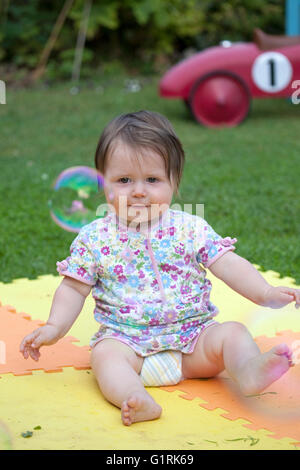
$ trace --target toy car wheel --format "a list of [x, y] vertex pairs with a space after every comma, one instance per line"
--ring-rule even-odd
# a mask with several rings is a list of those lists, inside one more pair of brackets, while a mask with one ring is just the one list
[[191, 91], [189, 99], [189, 105], [193, 115], [196, 120], [206, 126], [211, 127], [235, 126], [242, 122], [246, 117], [248, 113], [250, 104], [250, 93], [242, 80], [233, 74], [226, 72], [219, 72], [204, 76], [196, 82]]

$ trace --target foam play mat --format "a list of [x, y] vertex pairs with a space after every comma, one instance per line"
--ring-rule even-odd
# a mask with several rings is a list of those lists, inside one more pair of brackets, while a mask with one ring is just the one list
[[[9, 284], [0, 284], [0, 379], [1, 395], [0, 418], [0, 449], [31, 450], [86, 450], [91, 449], [104, 450], [214, 450], [295, 450], [300, 448], [300, 312], [292, 304], [280, 310], [267, 309], [256, 305], [237, 294], [208, 272], [213, 285], [212, 300], [220, 309], [217, 321], [239, 321], [246, 324], [263, 353], [276, 344], [286, 342], [293, 350], [294, 367], [259, 395], [243, 397], [232, 380], [224, 372], [215, 378], [186, 380], [174, 386], [148, 388], [149, 393], [163, 408], [161, 419], [146, 422], [136, 423], [128, 427], [122, 424], [119, 409], [107, 402], [101, 394], [89, 364], [90, 350], [88, 344], [91, 337], [98, 328], [93, 318], [93, 298], [89, 296], [79, 317], [67, 335], [54, 345], [41, 348], [40, 361], [25, 360], [19, 352], [19, 345], [24, 335], [46, 322], [49, 315], [53, 295], [61, 280], [59, 276], [42, 276], [35, 280], [19, 279]], [[262, 274], [270, 284], [296, 287], [291, 278], [280, 279], [277, 273], [270, 271]]]

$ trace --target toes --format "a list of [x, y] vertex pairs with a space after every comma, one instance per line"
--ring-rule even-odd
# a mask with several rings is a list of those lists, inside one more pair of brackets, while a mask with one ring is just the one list
[[286, 352], [286, 357], [290, 360], [291, 360], [293, 355], [293, 351], [289, 349], [287, 353]]
[[293, 359], [292, 360], [293, 352], [289, 347], [287, 344], [283, 343], [274, 347], [274, 350], [275, 354], [283, 356], [285, 356], [287, 359], [290, 367], [294, 366]]
[[127, 401], [128, 407], [133, 408], [137, 408], [139, 403], [137, 402], [139, 401], [137, 397], [135, 396], [130, 397]]
[[124, 425], [129, 426], [133, 423], [132, 422], [129, 417], [122, 417], [122, 421]]
[[122, 412], [126, 413], [130, 413], [129, 412], [128, 402], [126, 401], [125, 400], [122, 404]]
[[123, 424], [128, 426], [132, 424], [132, 422], [130, 418], [130, 416], [124, 416], [123, 414], [122, 418]]
[[128, 406], [127, 401], [124, 401], [122, 405], [121, 411], [121, 415], [123, 423], [123, 424], [128, 426], [132, 424], [132, 423], [130, 415], [130, 410]]
[[291, 367], [293, 367], [295, 365], [293, 361], [293, 351], [291, 350], [290, 349], [286, 356], [288, 360], [290, 368]]
[[278, 355], [286, 355], [288, 358], [292, 353], [292, 352], [287, 344], [283, 343], [274, 347], [274, 352]]

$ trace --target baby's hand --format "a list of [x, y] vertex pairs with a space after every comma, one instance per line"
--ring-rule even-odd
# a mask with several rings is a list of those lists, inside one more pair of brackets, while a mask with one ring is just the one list
[[271, 308], [278, 309], [283, 307], [293, 301], [296, 301], [295, 307], [298, 308], [300, 307], [300, 289], [290, 288], [281, 286], [277, 287], [269, 286], [265, 293], [265, 299], [263, 305]]
[[55, 326], [50, 324], [46, 324], [26, 336], [22, 341], [20, 345], [20, 351], [23, 355], [26, 360], [29, 356], [37, 362], [40, 356], [39, 348], [44, 345], [50, 345], [56, 343], [60, 337], [58, 328]]

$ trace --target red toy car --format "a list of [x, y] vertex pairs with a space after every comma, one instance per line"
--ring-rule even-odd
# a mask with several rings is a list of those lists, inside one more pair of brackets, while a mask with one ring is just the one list
[[191, 110], [194, 117], [198, 122], [210, 127], [227, 126], [234, 126], [243, 121], [248, 114], [251, 98], [278, 97], [291, 97], [295, 91], [296, 86], [300, 87], [300, 36], [275, 36], [266, 34], [261, 30], [255, 29], [253, 43], [236, 43], [209, 48], [182, 61], [170, 69], [160, 81], [159, 90], [161, 96], [171, 98], [182, 98]]

